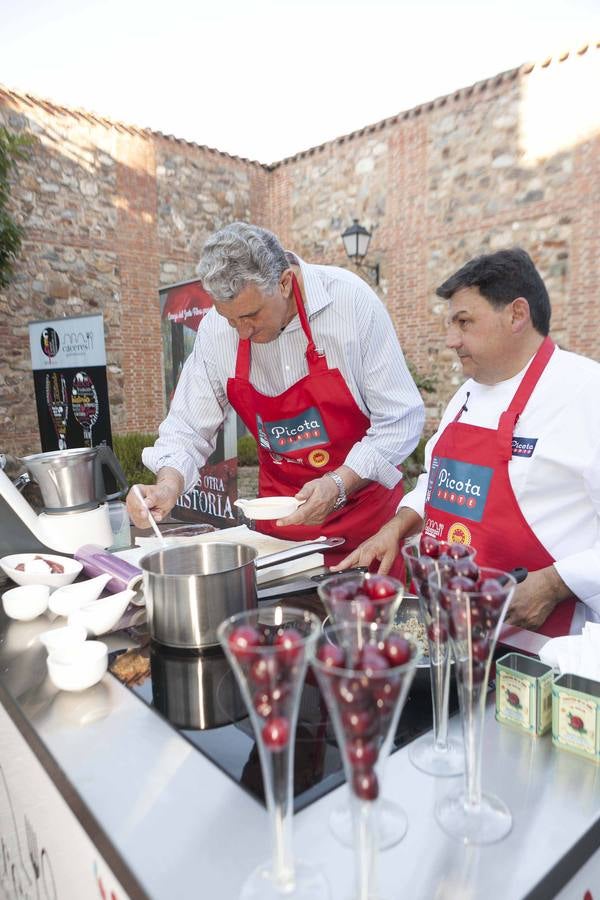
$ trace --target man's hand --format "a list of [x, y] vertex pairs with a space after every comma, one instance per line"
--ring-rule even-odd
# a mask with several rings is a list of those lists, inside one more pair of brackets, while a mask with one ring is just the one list
[[369, 539], [361, 544], [337, 565], [331, 567], [331, 571], [342, 571], [350, 567], [363, 566], [368, 567], [376, 558], [380, 562], [378, 570], [379, 574], [388, 574], [399, 551], [400, 541], [409, 534], [413, 534], [421, 528], [423, 519], [409, 507], [402, 507], [394, 518], [390, 520], [374, 535]]
[[305, 501], [293, 515], [277, 521], [277, 525], [285, 526], [292, 525], [310, 525], [321, 524], [332, 512], [338, 497], [338, 488], [332, 478], [322, 477], [307, 482], [296, 495], [296, 499]]
[[[184, 481], [182, 476], [177, 470], [170, 468], [164, 468], [159, 471], [156, 484], [152, 485], [137, 485], [156, 521], [160, 521], [168, 515], [184, 488]], [[146, 508], [141, 503], [131, 489], [127, 497], [127, 510], [135, 526], [142, 528], [150, 527]]]
[[553, 565], [546, 568], [528, 574], [527, 578], [517, 586], [507, 613], [506, 622], [512, 625], [536, 631], [545, 621], [560, 601], [571, 596], [571, 592], [561, 578]]

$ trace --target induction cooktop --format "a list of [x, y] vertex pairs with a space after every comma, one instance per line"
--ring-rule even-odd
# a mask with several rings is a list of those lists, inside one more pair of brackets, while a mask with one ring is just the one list
[[[261, 803], [265, 802], [260, 763], [251, 723], [233, 673], [223, 653], [218, 648], [201, 654], [171, 651], [148, 642], [139, 652], [146, 661], [146, 667], [141, 666], [136, 681], [126, 684], [139, 699], [165, 718], [185, 739]], [[294, 811], [299, 811], [344, 782], [343, 764], [323, 698], [309, 669], [302, 693], [296, 735], [294, 761]], [[422, 676], [415, 678], [395, 735], [392, 753], [432, 728], [432, 709], [429, 679]], [[450, 694], [450, 710], [453, 715], [459, 706], [453, 683]], [[112, 668], [119, 654], [113, 654], [111, 660]]]

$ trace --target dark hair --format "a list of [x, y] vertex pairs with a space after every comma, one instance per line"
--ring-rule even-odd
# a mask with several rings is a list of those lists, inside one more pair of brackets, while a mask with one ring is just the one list
[[436, 289], [436, 295], [448, 300], [459, 290], [469, 287], [477, 287], [481, 295], [487, 299], [491, 305], [497, 308], [507, 305], [517, 298], [522, 297], [528, 300], [533, 327], [543, 336], [548, 336], [551, 313], [551, 307], [548, 292], [542, 279], [528, 253], [519, 247], [476, 257], [468, 262]]

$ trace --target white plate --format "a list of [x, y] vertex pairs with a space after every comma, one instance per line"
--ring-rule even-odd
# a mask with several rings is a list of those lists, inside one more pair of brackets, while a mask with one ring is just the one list
[[300, 501], [293, 497], [281, 496], [274, 496], [270, 497], [263, 497], [250, 500], [239, 500], [235, 501], [234, 505], [239, 507], [242, 511], [245, 517], [252, 520], [272, 520], [280, 518], [284, 518], [293, 514], [304, 501]]
[[[20, 585], [46, 585], [53, 589], [72, 583], [82, 569], [82, 564], [70, 557], [42, 552], [40, 553], [25, 553], [9, 555], [0, 559], [0, 567], [10, 579]], [[26, 564], [32, 561], [37, 557], [59, 563], [64, 567], [64, 573], [36, 572], [28, 572], [17, 570], [16, 566], [22, 563]]]

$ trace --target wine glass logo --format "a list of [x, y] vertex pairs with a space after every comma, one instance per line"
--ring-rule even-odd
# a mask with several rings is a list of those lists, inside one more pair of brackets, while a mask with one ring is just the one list
[[96, 424], [99, 413], [99, 404], [97, 392], [92, 379], [86, 372], [82, 371], [75, 374], [72, 385], [71, 402], [74, 417], [83, 429], [85, 446], [92, 447], [92, 428]]
[[58, 450], [67, 449], [66, 433], [68, 417], [69, 401], [66, 381], [63, 375], [55, 371], [46, 375], [46, 400], [47, 406], [58, 440]]
[[58, 334], [51, 326], [42, 330], [40, 337], [40, 342], [43, 353], [50, 358], [56, 356], [60, 348], [60, 342]]

